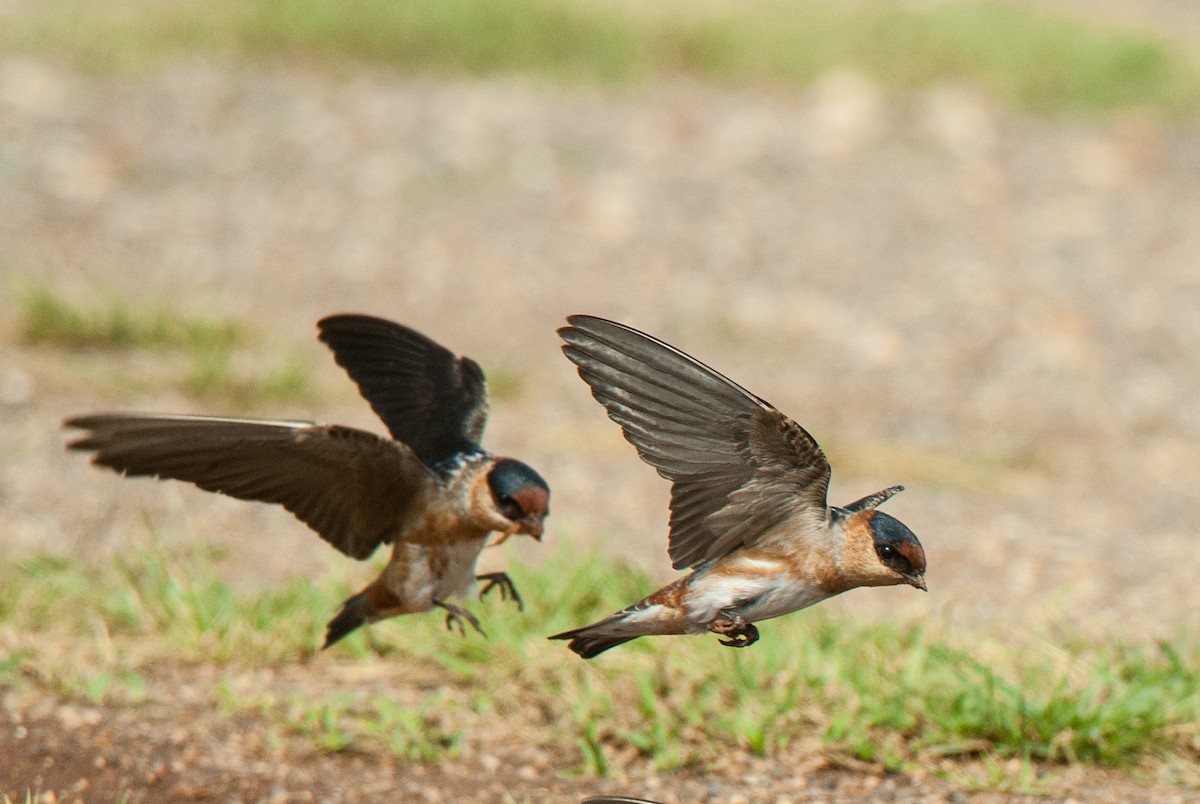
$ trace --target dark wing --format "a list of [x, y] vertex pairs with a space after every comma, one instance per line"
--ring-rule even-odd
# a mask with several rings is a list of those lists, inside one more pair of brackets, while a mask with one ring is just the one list
[[435, 479], [407, 447], [371, 433], [342, 426], [321, 426], [305, 422], [265, 421], [209, 417], [141, 414], [95, 414], [67, 419], [63, 426], [89, 431], [68, 444], [69, 449], [94, 451], [92, 462], [132, 476], [146, 475], [188, 481], [203, 489], [242, 499], [280, 504], [342, 552], [360, 560], [366, 558], [382, 543], [392, 542], [415, 507], [425, 504]]
[[426, 465], [431, 466], [459, 452], [479, 450], [488, 410], [485, 378], [479, 365], [467, 357], [460, 358], [422, 334], [400, 324], [367, 315], [347, 314], [328, 316], [318, 322], [319, 339], [332, 349], [336, 362], [346, 370], [377, 415], [382, 419], [395, 439], [409, 446]]
[[579, 373], [645, 461], [672, 482], [669, 553], [675, 568], [691, 567], [750, 543], [787, 518], [803, 518], [816, 525], [828, 516], [826, 499], [831, 467], [816, 442], [806, 431], [763, 400], [678, 349], [627, 326], [599, 318], [579, 315], [568, 318], [570, 325], [559, 330], [567, 357], [578, 366]]

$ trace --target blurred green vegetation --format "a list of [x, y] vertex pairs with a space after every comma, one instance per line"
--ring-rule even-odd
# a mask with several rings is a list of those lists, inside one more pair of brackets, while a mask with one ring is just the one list
[[[161, 358], [163, 369], [175, 375], [167, 383], [183, 394], [199, 399], [253, 409], [269, 403], [311, 401], [314, 391], [306, 363], [292, 356], [283, 357], [252, 378], [237, 371], [236, 358], [254, 339], [254, 334], [246, 325], [232, 320], [182, 315], [163, 302], [133, 303], [112, 294], [87, 305], [76, 303], [52, 286], [36, 281], [26, 281], [16, 294], [20, 338], [27, 344], [91, 353], [98, 360], [111, 353], [140, 352]], [[138, 386], [141, 373], [137, 369], [121, 383], [124, 369], [117, 363], [105, 375], [108, 380], [132, 387]], [[181, 352], [187, 359], [178, 361]]]
[[[704, 766], [732, 748], [770, 756], [803, 735], [820, 735], [828, 751], [899, 769], [949, 756], [1129, 766], [1156, 756], [1187, 763], [1200, 722], [1200, 645], [1190, 638], [1143, 646], [1075, 644], [1023, 650], [973, 637], [970, 650], [930, 626], [861, 622], [816, 609], [763, 624], [763, 640], [748, 650], [728, 650], [706, 636], [641, 639], [584, 663], [544, 635], [593, 621], [653, 590], [650, 578], [620, 563], [563, 546], [539, 569], [510, 562], [510, 573], [526, 601], [523, 614], [494, 594], [476, 607], [489, 637], [448, 633], [439, 613], [407, 616], [359, 630], [321, 660], [364, 662], [383, 656], [394, 674], [438, 678], [437, 691], [408, 707], [376, 691], [331, 685], [326, 695], [247, 692], [222, 681], [210, 692], [221, 711], [264, 717], [273, 728], [306, 738], [322, 751], [376, 750], [428, 761], [454, 753], [473, 718], [534, 724], [551, 741], [579, 748], [578, 772], [602, 775], [631, 748], [661, 769]], [[92, 702], [136, 706], [145, 695], [147, 673], [160, 672], [165, 661], [242, 668], [313, 660], [324, 626], [354, 585], [343, 575], [296, 579], [272, 590], [235, 590], [220, 578], [222, 554], [202, 545], [166, 546], [157, 540], [102, 568], [57, 556], [32, 557], [0, 567], [0, 634], [6, 659], [0, 666], [0, 687], [33, 684]]]
[[1080, 19], [994, 2], [901, 3], [890, 0], [843, 2], [813, 0], [697, 3], [677, 0], [641, 5], [613, 0], [147, 0], [108, 4], [71, 0], [36, 3], [27, 15], [7, 19], [0, 35], [3, 50], [66, 58], [81, 69], [102, 72], [145, 68], [177, 54], [286, 59], [308, 62], [375, 65], [411, 72], [477, 76], [522, 73], [559, 81], [625, 83], [678, 74], [716, 83], [803, 85], [833, 68], [855, 69], [892, 88], [913, 88], [943, 81], [969, 80], [1015, 108], [1040, 113], [1093, 113], [1132, 105], [1180, 115], [1200, 109], [1200, 70], [1180, 45], [1152, 33], [1104, 27]]
[[70, 348], [108, 349], [113, 348], [141, 349], [159, 347], [182, 347], [200, 351], [227, 351], [245, 342], [248, 332], [236, 322], [181, 317], [163, 303], [134, 309], [122, 298], [111, 296], [90, 307], [75, 304], [47, 284], [30, 281], [18, 293], [21, 334], [26, 343], [49, 344]]
[[[51, 794], [44, 797], [41, 792], [34, 792], [28, 789], [25, 794], [24, 798], [13, 799], [6, 795], [2, 796], [4, 804], [57, 804], [58, 799], [56, 795]], [[116, 800], [116, 804], [126, 804], [130, 799], [130, 794], [126, 791], [122, 791]]]

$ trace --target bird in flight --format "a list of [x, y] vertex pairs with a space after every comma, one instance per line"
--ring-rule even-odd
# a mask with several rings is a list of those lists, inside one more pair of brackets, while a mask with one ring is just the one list
[[517, 533], [540, 540], [549, 504], [549, 486], [535, 470], [517, 459], [493, 456], [480, 445], [488, 412], [486, 381], [480, 366], [403, 325], [367, 315], [339, 314], [318, 321], [319, 336], [391, 433], [391, 439], [350, 427], [307, 422], [137, 413], [101, 413], [68, 418], [63, 426], [85, 431], [68, 444], [69, 449], [93, 452], [92, 462], [127, 475], [178, 479], [234, 498], [280, 504], [345, 555], [364, 561], [382, 544], [392, 544], [392, 557], [375, 580], [346, 601], [327, 627], [326, 648], [362, 625], [398, 615], [443, 609], [447, 626], [466, 634], [466, 624], [483, 633], [477, 617], [449, 599], [482, 595], [493, 588], [522, 605], [515, 586], [505, 572], [476, 575], [475, 563], [491, 532], [501, 532], [497, 544]]
[[714, 632], [727, 647], [747, 647], [760, 638], [755, 622], [794, 612], [856, 587], [907, 584], [926, 591], [924, 550], [915, 535], [900, 521], [875, 509], [904, 487], [894, 486], [839, 508], [826, 504], [831, 467], [813, 436], [770, 404], [675, 347], [625, 325], [598, 317], [575, 315], [560, 331], [564, 353], [646, 463], [671, 482], [669, 554], [674, 567], [692, 572], [626, 608], [594, 624], [555, 635], [586, 660], [639, 636]]

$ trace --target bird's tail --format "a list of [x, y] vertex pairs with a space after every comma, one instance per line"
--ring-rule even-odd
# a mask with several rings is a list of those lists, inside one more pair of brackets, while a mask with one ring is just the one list
[[584, 659], [590, 659], [609, 649], [638, 638], [635, 636], [612, 637], [597, 635], [587, 635], [588, 627], [548, 637], [552, 639], [569, 639], [568, 647]]
[[636, 629], [632, 629], [624, 619], [629, 610], [617, 613], [605, 619], [584, 627], [553, 635], [547, 638], [555, 640], [570, 640], [568, 647], [584, 659], [590, 659], [611, 648], [632, 640], [643, 634]]
[[326, 639], [322, 649], [326, 649], [353, 631], [371, 621], [376, 612], [367, 597], [366, 589], [352, 596], [345, 601], [339, 613], [328, 622]]
[[636, 603], [604, 619], [587, 626], [548, 637], [557, 640], [570, 640], [568, 647], [584, 659], [590, 659], [609, 649], [642, 636], [653, 635], [682, 634], [688, 632], [688, 625], [679, 601], [692, 576], [684, 576]]

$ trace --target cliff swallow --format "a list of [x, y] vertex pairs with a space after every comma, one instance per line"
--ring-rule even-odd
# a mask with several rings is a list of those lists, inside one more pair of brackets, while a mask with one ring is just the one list
[[678, 349], [628, 326], [596, 317], [576, 315], [559, 332], [565, 342], [563, 351], [642, 458], [671, 482], [669, 555], [676, 569], [690, 568], [692, 572], [598, 623], [549, 637], [570, 640], [569, 647], [585, 659], [640, 636], [714, 632], [729, 647], [746, 647], [760, 638], [754, 623], [799, 610], [856, 587], [908, 584], [925, 591], [926, 558], [920, 542], [905, 525], [875, 508], [903, 488], [894, 486], [842, 507], [828, 507], [826, 497], [832, 469], [812, 435], [767, 402]]
[[344, 426], [307, 422], [130, 413], [93, 414], [66, 419], [63, 426], [89, 431], [68, 444], [69, 449], [94, 451], [92, 462], [127, 475], [177, 479], [239, 499], [280, 504], [341, 552], [359, 560], [367, 559], [381, 543], [393, 545], [391, 559], [374, 581], [345, 601], [340, 612], [327, 624], [326, 648], [360, 626], [397, 615], [443, 609], [447, 626], [466, 634], [465, 622], [482, 633], [477, 617], [447, 599], [483, 594], [494, 588], [521, 605], [515, 586], [504, 572], [476, 576], [475, 565], [490, 533], [525, 534], [540, 540], [549, 502], [549, 486], [535, 470], [516, 459], [493, 456], [480, 445], [488, 411], [485, 376], [476, 361], [456, 355], [413, 329], [366, 315], [333, 315], [318, 322], [319, 335], [390, 432], [391, 438]]

